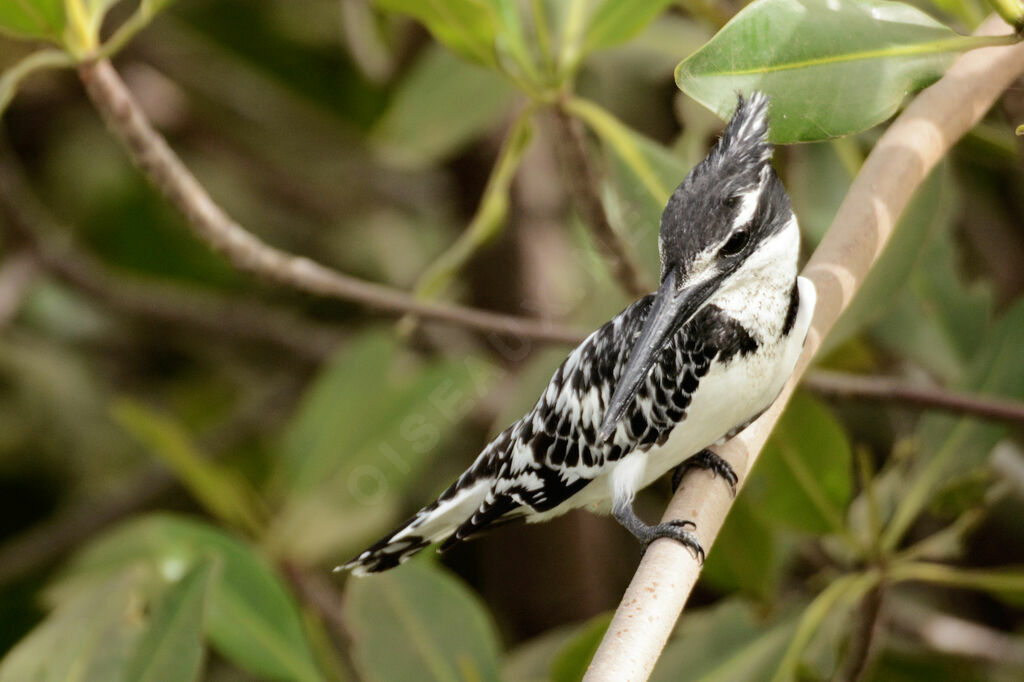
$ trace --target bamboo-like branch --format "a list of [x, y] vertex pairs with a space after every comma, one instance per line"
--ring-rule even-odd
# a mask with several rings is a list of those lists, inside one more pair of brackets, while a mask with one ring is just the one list
[[573, 343], [581, 337], [580, 332], [556, 323], [499, 314], [461, 306], [420, 301], [402, 291], [348, 276], [307, 258], [288, 253], [267, 244], [235, 221], [214, 201], [151, 124], [110, 62], [105, 59], [80, 65], [79, 75], [90, 97], [110, 128], [124, 143], [134, 161], [146, 175], [185, 216], [194, 234], [214, 250], [223, 254], [238, 270], [310, 293], [354, 302], [388, 314], [413, 314], [422, 319], [450, 323], [500, 335], [559, 343]]
[[598, 194], [598, 177], [588, 156], [584, 137], [579, 122], [557, 106], [553, 116], [556, 126], [556, 149], [570, 193], [584, 222], [589, 226], [596, 245], [608, 264], [610, 271], [626, 293], [634, 297], [642, 296], [653, 290], [646, 277], [635, 263], [629, 247], [612, 227]]
[[886, 377], [866, 376], [823, 370], [817, 370], [808, 374], [800, 385], [822, 396], [874, 401], [896, 402], [902, 405], [943, 411], [993, 420], [1024, 422], [1024, 402], [1005, 398], [990, 398], [980, 395], [937, 388], [911, 386], [900, 380]]
[[[772, 407], [744, 431], [717, 450], [734, 468], [743, 483], [784, 407], [822, 341], [852, 298], [885, 245], [899, 216], [922, 181], [953, 144], [979, 120], [1008, 85], [1024, 70], [1024, 44], [1007, 47], [982, 48], [960, 56], [943, 78], [918, 95], [878, 141], [847, 194], [831, 227], [802, 273], [814, 282], [819, 297], [805, 348], [792, 377]], [[701, 571], [684, 546], [669, 540], [658, 540], [648, 548], [617, 610], [584, 678], [588, 682], [635, 682], [648, 679]], [[669, 505], [663, 520], [684, 519], [695, 521], [702, 545], [709, 550], [722, 526], [733, 499], [728, 487], [705, 471], [695, 471], [688, 476]], [[977, 32], [984, 35], [1006, 34], [1009, 28], [998, 18], [989, 18]]]

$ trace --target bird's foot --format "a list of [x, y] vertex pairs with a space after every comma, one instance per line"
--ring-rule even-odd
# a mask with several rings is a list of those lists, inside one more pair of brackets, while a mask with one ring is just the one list
[[643, 545], [642, 553], [645, 553], [650, 544], [655, 540], [662, 538], [668, 538], [673, 539], [682, 544], [702, 566], [705, 559], [705, 552], [694, 532], [686, 529], [689, 527], [695, 530], [696, 526], [691, 520], [674, 520], [647, 527], [648, 536], [640, 540]]
[[721, 457], [708, 449], [705, 449], [684, 461], [673, 470], [672, 479], [672, 491], [675, 492], [679, 487], [683, 478], [688, 471], [695, 468], [708, 470], [725, 481], [729, 486], [731, 492], [735, 497], [738, 477], [730, 464]]
[[642, 545], [644, 553], [651, 543], [660, 538], [671, 538], [683, 544], [700, 564], [704, 563], [705, 553], [695, 533], [686, 528], [696, 529], [696, 525], [690, 520], [674, 520], [653, 525], [646, 524], [635, 514], [630, 503], [617, 504], [613, 510], [614, 517], [628, 530], [633, 534]]

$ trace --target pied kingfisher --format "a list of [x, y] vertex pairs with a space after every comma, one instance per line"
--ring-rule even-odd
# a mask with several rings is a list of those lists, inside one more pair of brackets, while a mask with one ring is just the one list
[[579, 507], [611, 514], [645, 545], [667, 536], [684, 543], [700, 561], [704, 553], [687, 520], [648, 525], [633, 512], [634, 494], [675, 467], [674, 486], [689, 466], [711, 468], [733, 488], [738, 480], [728, 463], [704, 448], [737, 434], [771, 404], [792, 372], [807, 334], [816, 298], [812, 282], [796, 275], [800, 235], [787, 193], [771, 165], [772, 146], [768, 142], [768, 99], [756, 92], [747, 101], [740, 97], [734, 114], [710, 155], [692, 170], [668, 200], [660, 224], [661, 283], [657, 291], [633, 303], [581, 343], [560, 366], [532, 410], [497, 436], [447, 490], [394, 531], [339, 568], [363, 574], [391, 569], [434, 542], [442, 542], [441, 550], [511, 520], [542, 521]]

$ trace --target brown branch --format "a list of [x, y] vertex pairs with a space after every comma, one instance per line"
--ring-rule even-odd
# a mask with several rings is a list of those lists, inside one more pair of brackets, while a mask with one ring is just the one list
[[573, 200], [584, 221], [590, 228], [595, 242], [607, 262], [612, 274], [618, 281], [626, 293], [634, 297], [643, 296], [654, 289], [634, 261], [628, 246], [612, 227], [597, 192], [598, 178], [588, 156], [585, 139], [579, 122], [559, 107], [555, 107], [553, 116], [556, 126], [556, 150]]
[[1003, 398], [994, 398], [937, 388], [910, 386], [899, 380], [886, 377], [862, 376], [830, 371], [818, 370], [808, 374], [801, 385], [823, 396], [849, 399], [894, 402], [907, 406], [944, 411], [994, 420], [1024, 422], [1024, 402]]
[[877, 650], [878, 635], [883, 626], [880, 619], [885, 594], [884, 586], [879, 585], [868, 591], [861, 601], [859, 619], [853, 632], [844, 663], [837, 675], [836, 679], [842, 682], [857, 682], [864, 676]]
[[925, 605], [919, 600], [911, 600], [904, 597], [895, 597], [887, 608], [888, 618], [892, 630], [910, 635], [933, 651], [947, 655], [970, 658], [980, 662], [1013, 667], [1019, 670], [1024, 668], [1024, 643], [1021, 639], [978, 623], [944, 613]]
[[[816, 285], [818, 299], [811, 328], [796, 370], [777, 401], [754, 424], [716, 450], [738, 473], [742, 485], [793, 391], [825, 337], [855, 293], [889, 239], [896, 221], [915, 191], [956, 140], [977, 123], [1000, 94], [1024, 69], [1024, 43], [1006, 47], [977, 49], [960, 56], [943, 78], [917, 96], [879, 139], [847, 194], [830, 229], [802, 273]], [[648, 548], [587, 671], [586, 682], [641, 681], [649, 676], [699, 576], [700, 568], [680, 543], [658, 540]], [[701, 470], [691, 472], [671, 501], [662, 519], [689, 519], [696, 523], [697, 533], [705, 549], [710, 549], [734, 500], [728, 488]], [[1006, 34], [1009, 28], [997, 18], [990, 18], [979, 28], [979, 34]]]
[[183, 324], [203, 331], [235, 338], [254, 339], [272, 344], [316, 361], [324, 360], [339, 344], [343, 334], [329, 326], [316, 323], [285, 309], [195, 289], [158, 283], [119, 273], [115, 274], [105, 265], [74, 245], [68, 237], [73, 231], [58, 226], [53, 218], [37, 199], [19, 169], [9, 158], [0, 161], [0, 218], [7, 230], [27, 245], [42, 268], [88, 296], [125, 313], [174, 325]]
[[0, 264], [0, 328], [4, 327], [16, 314], [35, 279], [39, 266], [35, 256], [27, 250], [23, 249], [10, 252]]
[[90, 97], [111, 130], [125, 145], [134, 161], [147, 176], [185, 216], [194, 234], [214, 250], [223, 254], [238, 270], [310, 293], [358, 303], [388, 314], [412, 313], [423, 319], [450, 323], [507, 336], [559, 343], [575, 343], [582, 333], [555, 323], [498, 314], [466, 307], [419, 301], [405, 292], [345, 275], [307, 258], [294, 255], [268, 245], [236, 222], [214, 201], [150, 123], [130, 92], [108, 60], [81, 64], [79, 75]]

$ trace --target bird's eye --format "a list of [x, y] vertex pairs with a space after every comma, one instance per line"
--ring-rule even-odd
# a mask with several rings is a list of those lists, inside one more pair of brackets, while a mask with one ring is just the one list
[[741, 201], [741, 196], [730, 196], [724, 200], [725, 206], [730, 209], [736, 209], [740, 205]]
[[738, 254], [747, 244], [749, 240], [749, 233], [745, 230], [737, 230], [732, 235], [721, 248], [719, 252], [719, 256], [730, 256]]

